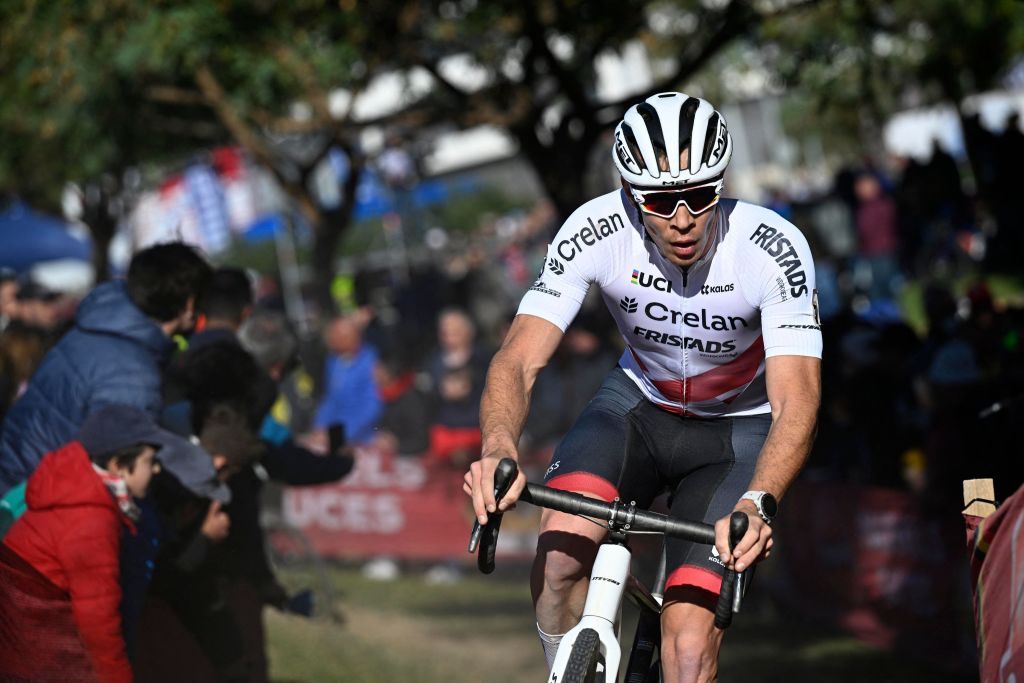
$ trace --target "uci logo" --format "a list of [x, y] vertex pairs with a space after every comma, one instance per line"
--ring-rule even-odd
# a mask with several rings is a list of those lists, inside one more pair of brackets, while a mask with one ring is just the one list
[[637, 269], [632, 270], [631, 284], [647, 288], [653, 288], [660, 291], [667, 292], [672, 292], [672, 285], [671, 281], [663, 277], [659, 277], [647, 274], [642, 272]]

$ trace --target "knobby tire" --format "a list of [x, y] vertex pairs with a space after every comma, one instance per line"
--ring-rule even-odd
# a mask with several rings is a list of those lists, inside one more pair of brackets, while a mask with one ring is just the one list
[[594, 683], [598, 680], [596, 671], [599, 657], [600, 638], [594, 629], [584, 629], [578, 635], [573, 645], [571, 654], [564, 671], [563, 683]]

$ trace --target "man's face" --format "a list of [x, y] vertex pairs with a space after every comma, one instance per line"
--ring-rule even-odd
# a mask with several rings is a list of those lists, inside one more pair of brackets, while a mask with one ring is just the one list
[[438, 335], [440, 346], [446, 350], [460, 350], [469, 348], [472, 344], [474, 335], [471, 323], [463, 315], [455, 313], [448, 313], [440, 318], [438, 326]]
[[340, 356], [348, 356], [357, 352], [361, 344], [361, 333], [357, 323], [347, 318], [341, 318], [332, 322], [328, 328], [325, 337], [326, 345], [331, 352]]
[[648, 234], [665, 258], [676, 266], [685, 268], [695, 263], [707, 251], [709, 238], [713, 231], [710, 227], [712, 218], [716, 213], [717, 209], [708, 210], [697, 216], [692, 215], [684, 204], [680, 204], [672, 218], [665, 218], [641, 212], [641, 216]]
[[6, 280], [0, 283], [0, 315], [11, 315], [16, 303], [16, 296], [18, 289], [17, 282], [12, 280]]
[[[665, 258], [676, 266], [685, 268], [698, 261], [707, 249], [712, 217], [717, 213], [717, 208], [708, 209], [697, 215], [693, 215], [684, 203], [679, 203], [674, 214], [668, 218], [646, 213], [641, 209], [640, 214], [647, 232]], [[689, 150], [683, 150], [680, 155], [680, 168], [686, 168], [689, 161]], [[662, 158], [658, 160], [662, 171], [668, 171], [668, 159]]]

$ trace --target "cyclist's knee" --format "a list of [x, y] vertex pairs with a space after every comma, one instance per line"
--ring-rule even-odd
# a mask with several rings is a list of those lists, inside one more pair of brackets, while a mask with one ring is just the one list
[[717, 661], [723, 633], [714, 627], [713, 607], [714, 596], [706, 591], [691, 587], [675, 587], [666, 592], [666, 607], [663, 613], [662, 628], [662, 657], [666, 681], [694, 682], [713, 681], [717, 679]]
[[662, 644], [662, 662], [665, 683], [703, 683], [717, 680], [717, 664], [720, 639], [712, 635], [689, 632], [684, 632], [668, 637], [663, 633]]
[[588, 576], [596, 555], [598, 544], [595, 540], [569, 531], [549, 530], [544, 532], [539, 536], [535, 571], [543, 580], [545, 587], [556, 591], [569, 588], [582, 579]]

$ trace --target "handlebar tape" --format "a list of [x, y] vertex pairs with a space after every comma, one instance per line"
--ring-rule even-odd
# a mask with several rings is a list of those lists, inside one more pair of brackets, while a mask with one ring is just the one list
[[[733, 613], [733, 602], [736, 585], [737, 574], [734, 569], [726, 568], [720, 592], [715, 611], [715, 627], [724, 630], [731, 625]], [[737, 511], [730, 516], [730, 552], [734, 549], [748, 529], [748, 519], [745, 513]]]
[[[480, 541], [480, 551], [478, 557], [478, 569], [485, 574], [491, 574], [495, 567], [495, 556], [498, 536], [503, 514], [496, 512], [489, 515], [488, 523], [481, 528], [479, 522], [475, 522], [470, 542], [470, 552], [472, 552], [476, 543]], [[510, 458], [503, 458], [499, 463], [494, 474], [494, 492], [496, 505], [501, 500], [515, 480], [518, 473], [518, 468], [516, 462]]]

